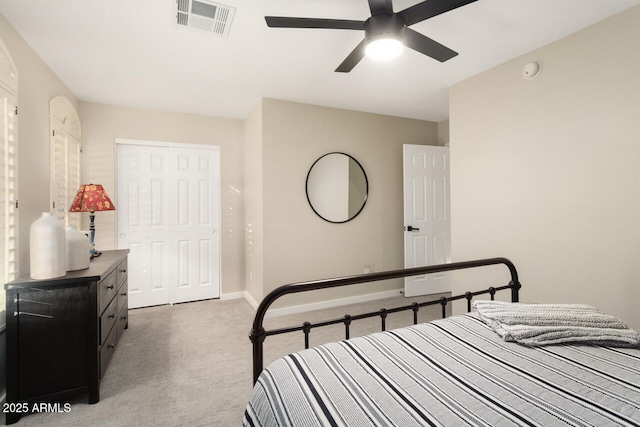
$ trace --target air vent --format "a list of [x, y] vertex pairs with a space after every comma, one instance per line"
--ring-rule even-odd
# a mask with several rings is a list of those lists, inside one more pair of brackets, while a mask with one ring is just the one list
[[235, 8], [221, 4], [200, 0], [176, 0], [175, 20], [178, 25], [199, 29], [222, 36], [228, 36], [230, 28], [235, 12]]

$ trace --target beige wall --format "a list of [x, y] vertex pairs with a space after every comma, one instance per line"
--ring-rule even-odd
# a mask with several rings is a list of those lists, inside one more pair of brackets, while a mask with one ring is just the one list
[[[102, 184], [109, 195], [115, 195], [115, 138], [198, 144], [221, 146], [221, 270], [221, 295], [244, 291], [244, 207], [243, 124], [241, 120], [118, 107], [86, 102], [80, 102], [80, 115], [83, 127], [83, 165], [82, 176], [84, 181]], [[116, 248], [115, 212], [102, 212], [96, 215], [96, 246], [103, 250]]]
[[256, 304], [262, 300], [263, 296], [263, 233], [264, 229], [263, 222], [263, 187], [262, 122], [262, 102], [260, 102], [245, 120], [244, 151], [244, 158], [245, 184], [244, 188], [245, 202], [245, 271], [247, 296]]
[[11, 56], [18, 71], [18, 104], [19, 108], [18, 121], [19, 168], [18, 175], [19, 207], [18, 214], [19, 276], [29, 275], [29, 227], [42, 213], [50, 211], [49, 172], [50, 168], [49, 147], [49, 100], [57, 96], [66, 96], [77, 110], [77, 99], [66, 86], [40, 58], [0, 14], [0, 36]]
[[[584, 302], [621, 317], [635, 328], [640, 328], [640, 197], [640, 8], [636, 7], [566, 38], [501, 65], [455, 85], [450, 92], [453, 257], [455, 261], [492, 256], [505, 256], [512, 259], [518, 268], [524, 285], [522, 299], [529, 302]], [[534, 60], [543, 61], [542, 73], [534, 80], [523, 80], [522, 67]]]
[[450, 139], [450, 121], [447, 119], [437, 123], [438, 128], [438, 145], [443, 146], [448, 146]]
[[[262, 103], [263, 256], [263, 289], [265, 294], [276, 287], [287, 283], [362, 273], [368, 264], [375, 271], [403, 268], [402, 169], [402, 144], [437, 144], [437, 123], [266, 99]], [[366, 172], [370, 187], [368, 200], [362, 212], [354, 220], [341, 224], [329, 223], [318, 217], [309, 206], [305, 190], [306, 177], [310, 167], [320, 156], [333, 151], [345, 152], [358, 160]], [[387, 283], [374, 283], [348, 290], [333, 290], [322, 295], [297, 296], [284, 304], [297, 304], [401, 288], [402, 282], [395, 281]]]

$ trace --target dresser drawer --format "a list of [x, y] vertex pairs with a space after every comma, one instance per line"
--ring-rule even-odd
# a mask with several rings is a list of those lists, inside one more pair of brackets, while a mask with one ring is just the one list
[[119, 288], [120, 285], [121, 286], [124, 281], [126, 281], [127, 277], [127, 258], [126, 258], [117, 266], [116, 271], [116, 282]]
[[100, 317], [100, 344], [102, 345], [106, 340], [112, 328], [115, 323], [118, 312], [118, 307], [117, 298], [114, 298], [104, 312]]
[[112, 300], [116, 293], [116, 269], [109, 274], [109, 275], [99, 282], [99, 291], [98, 289], [99, 297], [99, 305], [100, 309], [99, 312], [102, 313]]
[[99, 359], [100, 367], [100, 378], [104, 378], [104, 374], [113, 355], [117, 341], [117, 332], [115, 327], [108, 336], [104, 344], [100, 350], [100, 361]]

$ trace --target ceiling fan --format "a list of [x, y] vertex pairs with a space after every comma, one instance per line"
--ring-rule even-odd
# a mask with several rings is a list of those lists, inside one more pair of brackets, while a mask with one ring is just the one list
[[370, 10], [372, 16], [364, 21], [331, 19], [286, 17], [268, 16], [264, 17], [269, 27], [289, 28], [308, 28], [331, 29], [364, 30], [365, 34], [364, 38], [338, 67], [335, 72], [350, 72], [366, 54], [376, 57], [376, 49], [386, 47], [391, 49], [391, 53], [399, 54], [403, 45], [442, 62], [446, 61], [459, 54], [439, 43], [409, 28], [409, 26], [473, 2], [478, 0], [427, 0], [398, 12], [393, 12], [392, 0], [368, 0]]

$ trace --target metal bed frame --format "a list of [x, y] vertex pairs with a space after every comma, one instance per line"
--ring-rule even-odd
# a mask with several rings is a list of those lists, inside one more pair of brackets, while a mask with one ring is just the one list
[[[352, 321], [378, 316], [381, 318], [381, 330], [386, 331], [386, 317], [390, 313], [413, 310], [413, 324], [418, 324], [418, 312], [421, 307], [440, 304], [442, 308], [442, 318], [446, 318], [446, 307], [449, 302], [463, 299], [467, 299], [467, 311], [471, 312], [471, 303], [474, 296], [489, 294], [493, 301], [496, 291], [511, 289], [511, 302], [519, 302], [519, 291], [521, 287], [516, 269], [512, 262], [505, 258], [491, 258], [486, 259], [430, 266], [396, 270], [331, 279], [303, 282], [284, 285], [273, 290], [262, 300], [257, 309], [249, 337], [253, 347], [253, 379], [254, 385], [263, 369], [263, 344], [267, 336], [299, 331], [304, 331], [305, 349], [309, 347], [309, 334], [312, 328], [327, 326], [341, 323], [345, 324], [345, 339], [349, 339], [350, 325]], [[511, 279], [508, 285], [493, 287], [474, 292], [469, 292], [459, 295], [437, 299], [390, 309], [383, 308], [377, 311], [352, 316], [348, 314], [341, 318], [315, 323], [304, 322], [302, 325], [268, 330], [264, 329], [263, 322], [267, 311], [274, 301], [285, 295], [315, 290], [346, 286], [363, 283], [464, 269], [493, 265], [504, 264], [509, 270]]]

